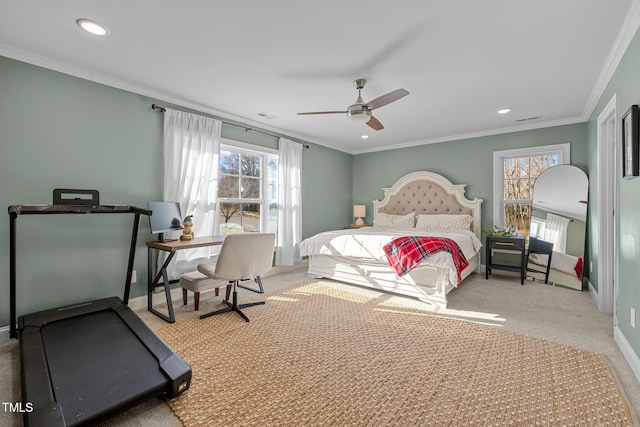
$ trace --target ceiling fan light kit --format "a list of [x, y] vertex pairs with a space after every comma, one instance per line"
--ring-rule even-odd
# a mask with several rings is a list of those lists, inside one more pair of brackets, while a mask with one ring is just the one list
[[353, 110], [350, 106], [347, 112], [348, 118], [353, 121], [360, 122], [367, 122], [370, 120], [371, 116], [371, 111], [364, 109], [353, 108]]
[[361, 96], [361, 91], [366, 83], [366, 79], [357, 79], [353, 82], [358, 92], [358, 96], [354, 104], [348, 107], [346, 111], [332, 111], [314, 112], [296, 113], [300, 115], [329, 114], [347, 114], [348, 119], [358, 122], [364, 122], [373, 129], [377, 131], [384, 129], [384, 127], [372, 114], [372, 110], [379, 108], [397, 100], [409, 94], [405, 89], [398, 89], [381, 96], [367, 103], [364, 102]]

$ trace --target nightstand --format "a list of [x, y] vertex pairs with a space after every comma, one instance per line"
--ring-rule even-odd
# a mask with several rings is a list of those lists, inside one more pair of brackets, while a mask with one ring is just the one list
[[367, 224], [359, 225], [354, 224], [350, 224], [349, 228], [355, 229], [356, 228], [360, 228], [369, 226]]
[[[523, 285], [526, 275], [526, 251], [525, 236], [486, 236], [486, 278], [487, 280], [492, 269], [504, 270], [506, 271], [519, 272], [521, 277], [521, 285]], [[492, 259], [494, 250], [498, 250], [515, 253], [519, 254], [519, 266], [517, 263], [511, 264], [494, 263]]]

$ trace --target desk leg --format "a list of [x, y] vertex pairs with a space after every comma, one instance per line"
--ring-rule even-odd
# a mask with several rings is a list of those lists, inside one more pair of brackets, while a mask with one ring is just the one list
[[[175, 319], [170, 290], [170, 285], [166, 269], [173, 258], [176, 252], [170, 252], [167, 258], [153, 280], [151, 280], [152, 275], [151, 271], [151, 260], [153, 255], [152, 248], [148, 248], [148, 289], [147, 293], [148, 299], [148, 311], [149, 311], [157, 316], [170, 323], [174, 323]], [[158, 284], [161, 277], [162, 277], [168, 311], [168, 316], [160, 312], [153, 308], [153, 290]]]

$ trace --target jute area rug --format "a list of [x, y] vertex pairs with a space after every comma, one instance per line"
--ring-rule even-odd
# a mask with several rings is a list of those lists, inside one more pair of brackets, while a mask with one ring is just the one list
[[604, 356], [569, 346], [502, 330], [498, 328], [431, 314], [326, 286], [309, 283], [274, 292], [266, 298], [266, 305], [245, 309], [251, 320], [248, 324], [234, 312], [201, 320], [197, 317], [160, 329], [157, 333], [192, 366], [193, 378], [190, 390], [168, 403], [185, 426], [225, 425], [244, 426], [613, 426], [633, 426], [637, 424]]

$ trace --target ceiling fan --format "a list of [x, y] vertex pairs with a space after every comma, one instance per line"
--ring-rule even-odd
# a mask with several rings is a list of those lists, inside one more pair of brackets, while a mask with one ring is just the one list
[[366, 83], [366, 79], [357, 79], [353, 82], [358, 92], [358, 96], [355, 102], [344, 111], [303, 112], [296, 114], [301, 115], [334, 114], [347, 114], [349, 119], [356, 121], [366, 122], [367, 125], [377, 131], [384, 129], [384, 126], [372, 115], [372, 111], [376, 109], [391, 103], [409, 94], [408, 90], [402, 89], [398, 89], [381, 96], [369, 102], [365, 103], [361, 96], [361, 91]]

